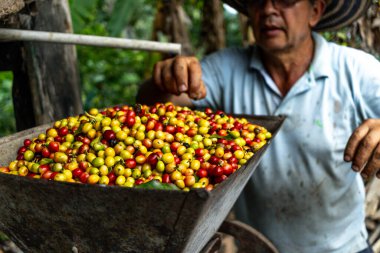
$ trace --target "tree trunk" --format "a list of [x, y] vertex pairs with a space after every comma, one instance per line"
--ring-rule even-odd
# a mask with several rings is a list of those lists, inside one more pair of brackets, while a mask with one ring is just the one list
[[364, 16], [359, 19], [349, 27], [350, 38], [349, 39], [349, 46], [350, 46], [362, 49], [369, 53], [373, 54], [379, 57], [380, 55], [380, 10], [379, 3], [373, 3], [368, 10]]
[[190, 20], [187, 16], [182, 6], [182, 0], [161, 0], [157, 2], [157, 10], [154, 22], [153, 29], [153, 40], [160, 41], [160, 34], [168, 37], [168, 41], [175, 43], [180, 43], [182, 46], [182, 55], [193, 55], [193, 51], [191, 43], [189, 37], [188, 30], [187, 26], [190, 24]]
[[[75, 47], [71, 45], [64, 45], [48, 43], [41, 43], [29, 42], [25, 44], [26, 58], [33, 100], [36, 123], [41, 124], [49, 122], [69, 116], [78, 114], [83, 111], [80, 94], [79, 77], [77, 69], [77, 61]], [[26, 23], [24, 28], [34, 30], [61, 32], [68, 33], [72, 33], [72, 24], [67, 0], [36, 0], [36, 6], [38, 13], [35, 17], [31, 18], [30, 22]]]
[[[66, 45], [34, 42], [7, 42], [1, 44], [0, 54], [4, 56], [0, 63], [0, 70], [12, 70], [14, 77], [12, 91], [14, 109], [17, 131], [23, 130], [28, 128], [61, 119], [71, 115], [77, 115], [83, 111], [80, 93], [79, 79], [75, 47], [70, 45]], [[33, 1], [27, 1], [27, 6], [17, 14], [6, 17], [3, 21], [3, 27], [60, 32], [72, 32], [72, 27], [70, 14], [67, 0], [37, 0]]]
[[201, 33], [202, 40], [205, 45], [205, 54], [209, 54], [213, 52], [217, 51], [225, 47], [225, 37], [224, 20], [222, 4], [220, 0], [207, 0], [209, 1], [204, 1], [203, 12], [202, 29]]
[[[13, 86], [13, 100], [16, 122], [16, 127], [18, 131], [67, 117], [71, 115], [77, 115], [83, 111], [80, 92], [79, 77], [77, 69], [77, 61], [75, 47], [71, 45], [67, 45], [36, 42], [10, 42], [1, 44], [1, 50], [7, 53], [7, 61], [1, 61], [0, 65], [3, 70], [8, 69], [12, 70], [14, 75]], [[28, 1], [28, 5], [17, 16], [16, 22], [13, 17], [11, 24], [6, 24], [2, 26], [8, 27], [35, 30], [61, 32], [72, 32], [72, 24], [67, 0], [36, 0], [34, 1]], [[5, 46], [6, 46], [13, 50], [6, 50]]]

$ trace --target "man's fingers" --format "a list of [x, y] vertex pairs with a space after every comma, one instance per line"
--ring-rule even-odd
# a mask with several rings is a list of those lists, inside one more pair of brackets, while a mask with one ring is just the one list
[[379, 143], [373, 152], [373, 153], [370, 159], [365, 167], [362, 172], [362, 176], [366, 179], [370, 178], [371, 176], [375, 174], [376, 174], [378, 178], [380, 175], [378, 172], [380, 168], [380, 145]]
[[174, 78], [176, 82], [177, 88], [180, 93], [187, 92], [188, 88], [188, 74], [189, 76], [187, 62], [185, 58], [181, 57], [176, 57], [173, 64], [173, 70]]
[[201, 86], [199, 94], [200, 94], [200, 97], [197, 98], [200, 99], [205, 98], [207, 94], [206, 87], [202, 79], [201, 82]]
[[153, 78], [154, 82], [160, 89], [164, 91], [165, 90], [162, 84], [162, 74], [163, 62], [158, 62], [154, 65]]
[[361, 170], [368, 162], [372, 155], [379, 142], [378, 136], [377, 135], [375, 131], [369, 131], [366, 136], [362, 139], [357, 147], [357, 148], [352, 161], [352, 168], [357, 171]]
[[180, 93], [176, 84], [172, 71], [172, 65], [168, 64], [167, 64], [163, 67], [162, 74], [162, 79], [161, 79], [166, 91], [172, 94], [174, 94], [179, 95]]
[[189, 97], [193, 98], [194, 99], [199, 99], [204, 97], [205, 95], [205, 90], [203, 86], [204, 86], [202, 79], [202, 73], [200, 63], [196, 60], [194, 60], [189, 63], [189, 71], [191, 74], [189, 77], [189, 84], [188, 93]]
[[351, 161], [353, 170], [360, 172], [364, 179], [367, 179], [371, 177], [375, 174], [380, 179], [380, 119], [367, 119], [357, 128], [351, 136], [347, 144], [344, 154], [344, 160], [348, 162]]
[[169, 93], [179, 95], [182, 93], [187, 93], [189, 97], [193, 99], [198, 99], [206, 97], [206, 89], [202, 81], [201, 68], [199, 61], [194, 57], [182, 57], [178, 56], [178, 57], [159, 62], [155, 64], [154, 69], [153, 78], [156, 85], [162, 90]]
[[348, 162], [353, 161], [356, 151], [361, 141], [367, 134], [369, 130], [368, 126], [362, 125], [356, 129], [350, 137], [346, 146], [344, 153], [344, 160]]

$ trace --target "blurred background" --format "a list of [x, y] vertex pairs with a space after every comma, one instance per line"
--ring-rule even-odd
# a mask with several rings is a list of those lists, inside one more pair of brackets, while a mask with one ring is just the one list
[[[142, 0], [136, 1], [114, 0], [68, 0], [73, 33], [127, 38], [132, 39], [152, 40], [181, 43], [183, 48], [183, 53], [201, 58], [205, 55], [222, 48], [226, 47], [247, 45], [255, 42], [245, 18], [218, 0]], [[118, 104], [134, 104], [139, 83], [150, 77], [154, 63], [163, 58], [169, 56], [157, 53], [119, 49], [84, 46], [76, 46], [77, 67], [79, 74], [80, 98], [84, 110], [94, 107], [101, 108]], [[362, 18], [350, 26], [338, 31], [321, 33], [329, 40], [345, 45], [360, 48], [378, 57], [380, 53], [380, 34], [379, 1], [374, 1], [367, 14]], [[12, 98], [12, 84], [14, 77], [13, 71], [0, 71], [0, 137], [9, 135], [17, 131]], [[34, 7], [29, 4], [29, 10]]]

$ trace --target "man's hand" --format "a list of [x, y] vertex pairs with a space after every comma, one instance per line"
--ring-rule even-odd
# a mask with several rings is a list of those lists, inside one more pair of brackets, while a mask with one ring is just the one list
[[189, 57], [177, 56], [177, 57], [169, 59], [156, 63], [154, 67], [153, 80], [156, 85], [163, 91], [171, 94], [178, 95], [182, 93], [186, 93], [190, 98], [195, 99], [203, 99], [206, 95], [206, 89], [202, 79], [201, 67], [199, 61], [194, 57]]
[[352, 162], [352, 168], [354, 171], [361, 172], [364, 179], [369, 179], [372, 175], [376, 174], [377, 177], [380, 178], [380, 119], [368, 119], [357, 128], [350, 137], [345, 150], [344, 155], [344, 160], [348, 162]]

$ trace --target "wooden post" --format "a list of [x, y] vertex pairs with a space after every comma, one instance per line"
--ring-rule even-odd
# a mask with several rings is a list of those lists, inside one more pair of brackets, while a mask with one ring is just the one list
[[[0, 70], [12, 70], [14, 78], [12, 90], [17, 132], [35, 126], [50, 122], [83, 112], [81, 99], [80, 84], [75, 47], [71, 45], [67, 45], [35, 42], [6, 42], [0, 43], [0, 53], [3, 57], [0, 60]], [[27, 1], [26, 7], [17, 14], [6, 17], [2, 27], [57, 32], [72, 32], [72, 24], [67, 0], [36, 0], [32, 1]]]
[[[25, 42], [25, 59], [28, 71], [36, 124], [38, 125], [46, 123], [72, 115], [77, 115], [83, 111], [81, 100], [78, 69], [75, 47], [71, 45], [67, 45], [33, 42]], [[37, 15], [22, 23], [21, 28], [25, 29], [46, 31], [63, 32], [72, 32], [72, 24], [67, 0], [36, 0], [36, 5]]]
[[225, 47], [225, 34], [224, 23], [223, 10], [221, 1], [217, 0], [210, 0], [204, 2], [204, 6], [202, 12], [203, 12], [202, 29], [202, 36], [205, 46], [205, 54], [209, 54]]

